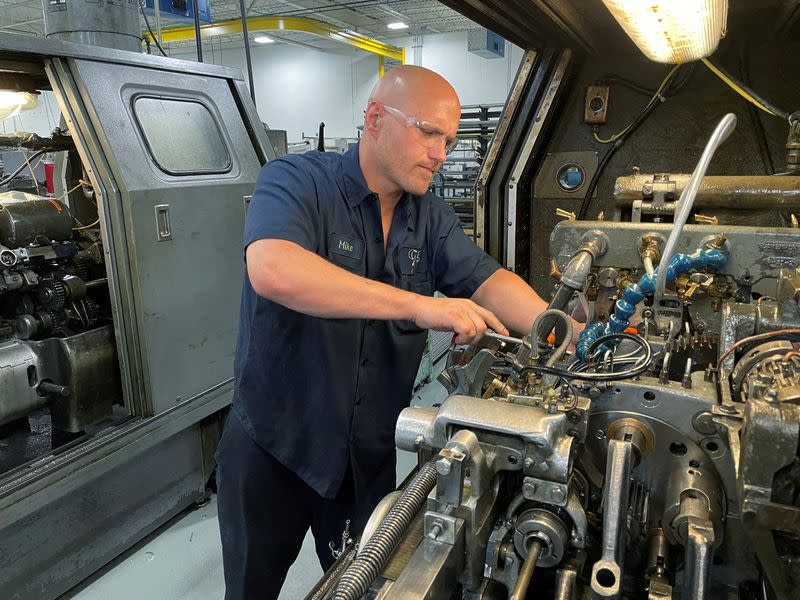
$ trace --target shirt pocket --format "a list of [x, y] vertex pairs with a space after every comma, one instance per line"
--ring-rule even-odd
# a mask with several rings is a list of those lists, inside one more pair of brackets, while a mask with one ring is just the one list
[[[433, 288], [429, 273], [425, 272], [408, 275], [400, 275], [397, 286], [404, 290], [417, 294], [430, 297], [433, 296]], [[406, 334], [423, 332], [425, 330], [419, 327], [411, 320], [394, 320], [395, 326], [400, 333]]]

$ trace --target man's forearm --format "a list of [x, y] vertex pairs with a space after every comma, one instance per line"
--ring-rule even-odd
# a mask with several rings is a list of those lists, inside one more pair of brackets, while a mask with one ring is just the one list
[[511, 329], [524, 334], [530, 333], [534, 321], [539, 314], [547, 308], [547, 304], [527, 283], [514, 273], [504, 269], [500, 269], [490, 276], [478, 289], [472, 296], [473, 301], [495, 313], [504, 324]]
[[323, 258], [291, 242], [280, 240], [262, 240], [252, 243], [247, 251], [248, 274], [256, 293], [296, 311], [323, 318], [412, 319], [414, 301], [420, 299], [417, 295], [388, 285], [355, 275], [332, 264]]

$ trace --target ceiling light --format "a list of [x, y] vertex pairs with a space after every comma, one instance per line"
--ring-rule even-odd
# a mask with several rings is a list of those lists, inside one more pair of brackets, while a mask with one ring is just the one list
[[273, 43], [275, 40], [267, 36], [261, 35], [254, 37], [254, 42], [262, 44]]
[[388, 23], [387, 28], [394, 30], [406, 29], [409, 27], [405, 22], [397, 21], [399, 22]]
[[647, 57], [659, 63], [679, 64], [700, 59], [710, 55], [716, 50], [720, 39], [725, 35], [728, 7], [728, 0], [651, 0], [647, 2], [640, 0], [602, 0], [626, 33]]

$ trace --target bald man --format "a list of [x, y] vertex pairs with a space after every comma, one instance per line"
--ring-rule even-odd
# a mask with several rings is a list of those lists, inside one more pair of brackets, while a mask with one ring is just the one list
[[[461, 106], [455, 90], [441, 76], [420, 67], [402, 66], [389, 71], [376, 85], [367, 104], [361, 143], [343, 155], [313, 152], [273, 160], [262, 169], [248, 212], [244, 239], [246, 267], [235, 368], [235, 398], [218, 453], [218, 507], [228, 599], [275, 598], [310, 526], [323, 570], [333, 563], [329, 542], [339, 544], [347, 519], [354, 536], [359, 534], [376, 503], [395, 486], [394, 428], [399, 412], [409, 404], [428, 329], [452, 331], [460, 344], [477, 341], [488, 327], [506, 335], [504, 323], [516, 331], [527, 331], [546, 304], [527, 284], [483, 253], [463, 232], [452, 208], [427, 192], [430, 181], [455, 145]], [[436, 289], [449, 298], [431, 297]]]

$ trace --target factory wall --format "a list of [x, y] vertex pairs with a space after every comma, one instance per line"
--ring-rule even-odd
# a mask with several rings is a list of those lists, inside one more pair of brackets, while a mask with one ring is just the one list
[[[378, 78], [378, 56], [343, 46], [320, 51], [288, 44], [277, 43], [266, 45], [253, 44], [252, 49], [257, 109], [262, 120], [272, 128], [287, 129], [289, 142], [300, 141], [303, 135], [316, 136], [319, 123], [324, 121], [326, 137], [355, 138], [369, 93]], [[462, 104], [501, 103], [505, 101], [523, 53], [521, 49], [507, 42], [505, 56], [497, 59], [486, 59], [467, 52], [467, 32], [425, 35], [422, 39], [409, 37], [393, 40], [394, 45], [406, 47], [407, 60], [438, 71], [451, 82], [459, 94]], [[37, 109], [0, 123], [0, 130], [6, 132], [23, 130], [46, 135], [59, 123], [58, 105], [48, 93]], [[207, 62], [244, 69], [244, 54], [242, 48], [218, 48], [214, 41], [204, 43], [204, 58]], [[172, 57], [195, 61], [194, 49], [170, 52]]]
[[[252, 50], [257, 108], [262, 120], [274, 128], [288, 130], [288, 141], [301, 141], [302, 134], [315, 137], [320, 120], [326, 124], [325, 137], [358, 137], [356, 128], [362, 121], [364, 108], [370, 91], [378, 78], [378, 56], [344, 47], [319, 51], [286, 44], [253, 45]], [[421, 47], [415, 48], [415, 40], [410, 37], [393, 40], [394, 45], [406, 47], [407, 62], [413, 62], [415, 56], [421, 56], [421, 65], [439, 72], [451, 82], [459, 94], [462, 104], [501, 103], [505, 101], [523, 53], [521, 49], [507, 42], [505, 58], [486, 59], [467, 52], [467, 31], [447, 34], [433, 34], [424, 36]], [[244, 57], [242, 48], [218, 49], [212, 53], [206, 47], [204, 57], [209, 62], [244, 69]], [[175, 57], [194, 60], [194, 50], [184, 54], [172, 53]]]

